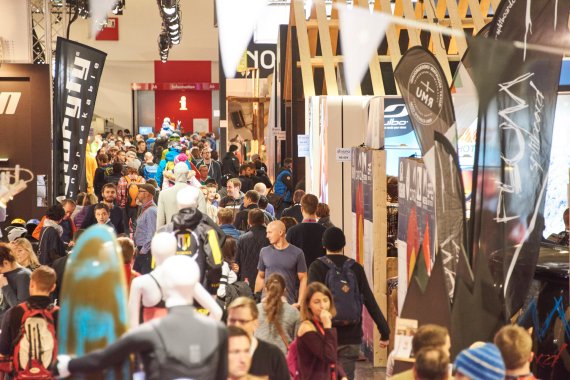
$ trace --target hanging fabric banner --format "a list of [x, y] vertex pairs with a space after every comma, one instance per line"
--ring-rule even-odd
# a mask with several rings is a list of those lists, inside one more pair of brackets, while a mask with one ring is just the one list
[[466, 255], [465, 203], [462, 178], [455, 147], [456, 140], [455, 119], [450, 90], [441, 67], [433, 55], [422, 47], [415, 47], [408, 50], [402, 58], [395, 71], [395, 77], [408, 110], [409, 116], [419, 141], [427, 171], [434, 186], [435, 194], [436, 224], [436, 253], [441, 255], [449, 298], [453, 298], [458, 259], [460, 255]]
[[63, 178], [56, 178], [56, 188], [62, 186], [62, 179], [64, 184], [64, 193], [67, 198], [75, 199], [79, 191], [80, 179], [84, 172], [86, 145], [93, 115], [98, 88], [106, 57], [105, 53], [82, 44], [58, 37], [57, 41], [54, 86], [54, 149], [62, 166], [54, 171], [57, 173], [62, 172]]
[[[550, 149], [562, 55], [547, 53], [528, 48], [530, 44], [542, 46], [570, 46], [567, 30], [567, 22], [570, 2], [553, 0], [531, 1], [510, 1], [502, 1], [498, 8], [488, 39], [471, 40], [468, 56], [473, 68], [474, 81], [479, 94], [479, 122], [475, 160], [474, 187], [471, 216], [473, 232], [470, 244], [474, 255], [484, 254], [488, 259], [496, 287], [503, 291], [506, 316], [511, 317], [522, 306], [535, 270], [544, 223], [543, 211], [550, 157]], [[523, 41], [521, 48], [515, 49], [511, 41]]]

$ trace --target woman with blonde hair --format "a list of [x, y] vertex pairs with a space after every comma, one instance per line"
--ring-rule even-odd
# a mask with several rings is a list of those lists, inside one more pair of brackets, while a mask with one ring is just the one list
[[32, 271], [40, 266], [39, 260], [33, 250], [32, 244], [25, 238], [19, 238], [14, 240], [11, 244], [13, 253], [17, 263], [21, 266], [27, 268]]
[[255, 337], [276, 345], [286, 356], [289, 345], [294, 338], [298, 328], [299, 322], [299, 311], [294, 307], [288, 304], [284, 296], [285, 289], [286, 285], [283, 276], [277, 273], [273, 273], [265, 283], [265, 297], [257, 306], [259, 313], [259, 326], [254, 335]]
[[323, 380], [346, 379], [346, 375], [337, 359], [337, 331], [332, 326], [332, 318], [337, 314], [331, 292], [323, 283], [313, 282], [307, 286], [301, 306], [301, 324], [297, 334], [298, 368], [300, 380]]

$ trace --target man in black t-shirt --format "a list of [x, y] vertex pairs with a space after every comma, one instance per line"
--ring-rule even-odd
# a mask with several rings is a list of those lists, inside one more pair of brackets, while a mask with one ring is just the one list
[[[348, 379], [352, 380], [354, 376], [355, 363], [359, 355], [362, 336], [362, 320], [358, 323], [345, 326], [336, 326], [338, 337], [338, 358], [347, 375]], [[389, 339], [390, 331], [385, 318], [376, 301], [365, 274], [364, 268], [356, 261], [351, 268], [357, 279], [358, 289], [362, 298], [364, 305], [378, 328], [381, 335], [380, 347], [387, 347]], [[337, 268], [342, 268], [344, 263], [350, 259], [343, 255], [343, 249], [346, 243], [345, 237], [343, 231], [336, 227], [331, 227], [324, 232], [322, 239], [322, 244], [326, 250], [327, 257], [335, 264]], [[309, 268], [308, 283], [315, 282], [315, 281], [325, 283], [327, 273], [329, 269], [325, 263], [320, 260], [315, 260]]]
[[291, 244], [302, 249], [305, 257], [307, 269], [313, 261], [320, 257], [325, 255], [325, 250], [322, 244], [322, 237], [326, 228], [317, 222], [316, 210], [319, 202], [318, 198], [312, 194], [305, 194], [301, 199], [300, 204], [303, 217], [302, 223], [296, 225], [290, 228], [287, 232], [286, 239]]

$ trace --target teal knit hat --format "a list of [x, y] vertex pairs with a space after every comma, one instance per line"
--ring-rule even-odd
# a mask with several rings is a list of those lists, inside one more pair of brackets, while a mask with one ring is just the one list
[[461, 372], [461, 374], [468, 376], [473, 379], [482, 380], [503, 380], [505, 376], [505, 366], [500, 351], [494, 344], [487, 343], [483, 345], [475, 348], [466, 349], [460, 352], [456, 359], [454, 364], [455, 370]]

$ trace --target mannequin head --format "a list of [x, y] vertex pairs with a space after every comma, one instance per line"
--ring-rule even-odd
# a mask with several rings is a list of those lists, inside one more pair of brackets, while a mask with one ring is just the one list
[[175, 255], [177, 249], [177, 245], [176, 238], [171, 233], [165, 232], [160, 232], [155, 235], [152, 240], [151, 245], [151, 251], [157, 267], [162, 265], [165, 260], [170, 257]]
[[190, 207], [197, 208], [197, 204], [200, 193], [200, 189], [193, 186], [189, 186], [180, 190], [177, 194], [177, 202], [179, 210]]
[[162, 286], [163, 290], [166, 307], [168, 308], [176, 306], [189, 305], [193, 304], [195, 286], [199, 283], [200, 272], [197, 263], [190, 257], [183, 255], [179, 255], [167, 258], [158, 270], [160, 279], [159, 281]]

